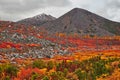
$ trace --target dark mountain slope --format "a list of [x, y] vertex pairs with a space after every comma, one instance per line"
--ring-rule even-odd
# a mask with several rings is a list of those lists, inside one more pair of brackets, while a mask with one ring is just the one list
[[72, 10], [59, 18], [53, 21], [46, 23], [41, 26], [44, 26], [50, 33], [59, 32], [72, 33], [77, 32], [75, 33], [80, 33], [81, 35], [90, 34], [90, 35], [93, 34], [91, 35], [104, 36], [109, 35], [111, 36], [115, 34], [116, 35], [120, 35], [120, 23], [114, 22], [111, 21], [97, 15], [86, 10], [78, 8], [76, 8]]
[[50, 15], [47, 15], [43, 13], [43, 14], [38, 15], [33, 17], [24, 19], [17, 22], [17, 23], [22, 24], [28, 25], [39, 26], [49, 21], [55, 20], [56, 18]]

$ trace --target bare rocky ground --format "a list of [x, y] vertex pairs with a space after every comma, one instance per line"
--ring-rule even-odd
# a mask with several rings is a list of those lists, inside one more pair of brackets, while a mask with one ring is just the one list
[[[0, 33], [0, 44], [4, 43], [5, 42], [12, 42], [14, 44], [19, 44], [23, 45], [19, 48], [21, 48], [21, 50], [17, 50], [15, 47], [7, 48], [0, 48], [0, 60], [2, 60], [6, 59], [12, 62], [13, 60], [18, 58], [21, 59], [25, 59], [29, 58], [33, 59], [44, 58], [51, 58], [55, 55], [57, 54], [57, 55], [61, 54], [59, 55], [69, 54], [69, 51], [67, 49], [65, 50], [62, 49], [63, 46], [52, 41], [48, 40], [44, 38], [39, 38], [35, 36], [37, 35], [41, 35], [38, 33], [40, 29], [34, 26], [30, 27], [32, 28], [32, 31], [30, 31], [30, 29], [26, 27], [21, 27], [13, 26], [9, 24], [10, 25], [8, 25], [3, 28], [2, 29]], [[26, 44], [36, 44], [41, 46], [36, 46], [30, 47], [26, 46]], [[21, 32], [18, 31], [22, 30], [21, 31]]]

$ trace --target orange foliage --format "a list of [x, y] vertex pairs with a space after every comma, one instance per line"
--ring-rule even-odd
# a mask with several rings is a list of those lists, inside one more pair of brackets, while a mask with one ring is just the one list
[[13, 48], [11, 47], [18, 49], [19, 49], [23, 46], [21, 44], [17, 44], [10, 42], [3, 42], [0, 44], [0, 48]]
[[32, 47], [40, 47], [40, 44], [27, 44], [27, 46]]
[[16, 80], [20, 80], [29, 79], [34, 71], [34, 73], [36, 73], [40, 75], [45, 74], [47, 69], [46, 68], [42, 69], [34, 68], [27, 68], [29, 69], [22, 68], [18, 73], [17, 78], [14, 79]]

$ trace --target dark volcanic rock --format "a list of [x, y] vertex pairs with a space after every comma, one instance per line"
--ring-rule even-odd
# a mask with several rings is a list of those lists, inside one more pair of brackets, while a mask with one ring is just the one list
[[72, 33], [77, 32], [75, 33], [80, 33], [81, 35], [90, 34], [100, 36], [106, 36], [110, 35], [111, 36], [115, 34], [120, 35], [120, 23], [114, 22], [111, 21], [97, 15], [88, 11], [83, 9], [76, 8], [72, 10], [59, 18], [53, 21], [49, 22], [46, 23], [41, 26], [43, 26], [51, 33], [57, 32]]

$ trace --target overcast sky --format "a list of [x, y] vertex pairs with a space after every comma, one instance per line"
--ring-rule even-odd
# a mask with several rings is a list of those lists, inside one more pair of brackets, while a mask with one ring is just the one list
[[29, 17], [30, 17], [43, 13], [49, 14], [55, 17], [59, 17], [70, 10], [76, 7], [86, 9], [90, 11], [100, 15], [106, 18], [111, 20], [120, 22], [120, 0], [0, 0], [0, 20], [4, 20], [17, 21], [21, 19], [23, 19]]

